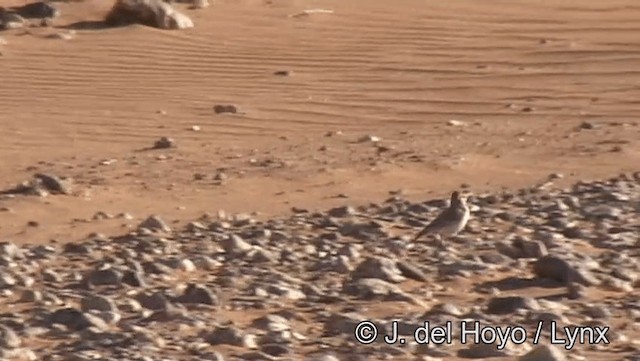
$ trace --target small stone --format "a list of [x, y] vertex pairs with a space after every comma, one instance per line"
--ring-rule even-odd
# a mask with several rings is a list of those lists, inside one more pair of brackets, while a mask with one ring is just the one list
[[231, 234], [221, 242], [221, 245], [225, 251], [227, 253], [231, 255], [238, 255], [246, 253], [253, 249], [253, 246], [245, 241], [239, 236], [234, 234]]
[[266, 331], [277, 332], [287, 331], [291, 329], [289, 322], [287, 319], [279, 315], [274, 314], [270, 314], [254, 320], [251, 324], [252, 327], [262, 330]]
[[396, 263], [391, 259], [379, 257], [369, 257], [358, 265], [351, 275], [352, 279], [354, 280], [366, 278], [375, 278], [396, 283], [404, 281], [406, 279], [402, 274]]
[[238, 111], [237, 107], [234, 105], [215, 105], [213, 108], [213, 109], [216, 114], [229, 113], [237, 113]]
[[22, 342], [20, 338], [13, 329], [3, 325], [0, 325], [0, 347], [6, 348], [13, 349], [17, 348], [21, 346]]
[[292, 75], [293, 72], [288, 70], [279, 70], [274, 72], [274, 75], [279, 76], [288, 76]]
[[197, 9], [202, 9], [210, 6], [209, 1], [207, 0], [193, 0], [192, 8]]
[[508, 296], [506, 297], [496, 297], [491, 299], [488, 304], [486, 312], [489, 314], [510, 314], [522, 309], [535, 310], [539, 308], [539, 304], [533, 298], [517, 296]]
[[579, 129], [590, 130], [595, 129], [595, 125], [593, 123], [586, 121], [582, 122], [579, 127], [581, 128]]
[[213, 345], [218, 345], [225, 344], [249, 348], [256, 348], [255, 340], [255, 336], [251, 335], [247, 335], [237, 328], [232, 326], [226, 327], [218, 327], [210, 333], [204, 336], [205, 341]]
[[466, 122], [458, 120], [449, 120], [448, 122], [447, 120], [447, 125], [452, 126], [460, 127], [461, 126], [466, 126], [467, 124]]
[[178, 297], [178, 302], [184, 303], [214, 305], [219, 305], [219, 301], [217, 296], [211, 290], [204, 286], [192, 284], [189, 284], [185, 290], [182, 296]]
[[426, 275], [422, 272], [418, 266], [406, 260], [401, 260], [396, 262], [399, 270], [401, 271], [402, 275], [408, 278], [423, 282], [426, 282], [428, 279]]
[[518, 359], [518, 361], [566, 361], [567, 358], [564, 353], [557, 348], [553, 346], [549, 345], [539, 345], [529, 352]]
[[90, 327], [96, 327], [105, 330], [108, 328], [106, 323], [99, 318], [90, 314], [82, 312], [74, 308], [68, 307], [70, 308], [64, 308], [53, 312], [49, 317], [48, 322], [50, 325], [57, 324], [61, 324], [72, 330], [77, 330], [75, 331], [86, 329]]
[[3, 273], [1, 274], [0, 275], [0, 289], [9, 288], [13, 287], [17, 284], [17, 280], [11, 275], [7, 273]]
[[53, 194], [71, 194], [70, 185], [72, 179], [63, 179], [58, 177], [54, 175], [51, 175], [40, 173], [34, 175], [34, 177], [45, 189]]
[[368, 142], [373, 143], [377, 143], [383, 140], [379, 137], [374, 135], [366, 135], [361, 137], [358, 140], [359, 143], [363, 143]]
[[115, 312], [118, 310], [116, 305], [115, 305], [114, 301], [104, 296], [97, 295], [93, 296], [86, 297], [81, 300], [81, 311], [87, 312], [92, 310], [101, 311], [110, 311]]
[[538, 259], [534, 265], [533, 269], [535, 274], [540, 278], [551, 279], [566, 285], [572, 282], [580, 283], [589, 286], [594, 283], [594, 279], [585, 271], [580, 270], [574, 267], [565, 260], [562, 259], [555, 256], [548, 255]]
[[154, 143], [153, 148], [154, 149], [165, 149], [172, 148], [176, 146], [174, 139], [169, 137], [162, 137]]
[[23, 17], [17, 14], [12, 12], [8, 12], [0, 11], [0, 29], [8, 30], [13, 29], [18, 29], [23, 27], [28, 24], [27, 20]]
[[102, 211], [97, 211], [92, 218], [94, 220], [105, 220], [113, 218], [113, 216], [109, 214]]
[[119, 285], [123, 277], [122, 273], [114, 269], [104, 269], [102, 270], [95, 270], [87, 274], [84, 280], [88, 283], [95, 286], [102, 285]]
[[14, 11], [21, 16], [25, 18], [33, 18], [37, 19], [46, 18], [52, 18], [56, 17], [60, 15], [60, 12], [53, 4], [48, 1], [39, 1], [31, 3], [18, 7], [14, 8]]
[[353, 207], [349, 206], [341, 206], [343, 207], [338, 207], [331, 209], [327, 212], [329, 216], [339, 218], [347, 217], [355, 214], [357, 212], [356, 211]]
[[145, 228], [154, 231], [171, 232], [171, 228], [159, 217], [154, 215], [151, 215], [146, 219], [138, 225], [138, 228]]

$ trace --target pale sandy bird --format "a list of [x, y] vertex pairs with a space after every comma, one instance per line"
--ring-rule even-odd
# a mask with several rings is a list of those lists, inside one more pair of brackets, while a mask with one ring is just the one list
[[458, 191], [454, 191], [451, 195], [450, 202], [450, 206], [446, 209], [435, 219], [422, 230], [418, 234], [413, 241], [415, 242], [424, 235], [431, 234], [438, 236], [441, 243], [444, 238], [454, 236], [464, 229], [470, 217], [470, 211], [465, 198], [462, 197]]

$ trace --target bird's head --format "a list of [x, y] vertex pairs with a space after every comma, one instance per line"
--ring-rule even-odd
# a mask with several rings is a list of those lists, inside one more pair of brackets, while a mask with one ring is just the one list
[[453, 204], [458, 204], [465, 203], [467, 199], [468, 194], [462, 194], [462, 193], [458, 191], [455, 191], [451, 193], [450, 204], [455, 205]]

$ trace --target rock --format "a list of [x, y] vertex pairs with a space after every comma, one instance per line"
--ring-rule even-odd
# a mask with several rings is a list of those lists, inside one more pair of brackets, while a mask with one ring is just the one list
[[338, 207], [331, 209], [327, 212], [329, 216], [339, 218], [347, 217], [355, 214], [357, 212], [356, 211], [353, 207], [349, 206], [341, 206], [343, 207]]
[[17, 281], [14, 276], [8, 273], [3, 273], [1, 274], [0, 275], [0, 289], [10, 288], [14, 287], [17, 283]]
[[121, 25], [125, 25], [137, 23], [162, 29], [185, 29], [194, 27], [193, 21], [185, 15], [177, 11], [170, 5], [160, 0], [116, 0], [115, 4], [107, 15], [105, 21], [109, 26]]
[[218, 327], [210, 333], [203, 336], [204, 340], [212, 345], [219, 345], [226, 344], [230, 345], [243, 347], [248, 348], [256, 348], [255, 340], [255, 336], [251, 335], [247, 335], [237, 328], [233, 326], [228, 326], [224, 327]]
[[447, 125], [451, 126], [455, 126], [457, 127], [462, 126], [466, 126], [467, 124], [466, 122], [457, 120], [449, 120], [448, 122], [447, 120]]
[[264, 344], [260, 346], [260, 350], [265, 353], [272, 356], [276, 357], [280, 357], [291, 353], [291, 350], [289, 346], [278, 344]]
[[567, 261], [555, 256], [548, 255], [538, 259], [534, 265], [533, 270], [536, 275], [541, 278], [550, 279], [554, 280], [566, 285], [572, 282], [576, 282], [588, 286], [590, 286], [597, 282], [594, 278], [585, 271], [575, 268]]
[[189, 284], [182, 295], [178, 298], [178, 302], [189, 304], [198, 304], [215, 305], [219, 305], [219, 301], [217, 296], [211, 290], [204, 286], [192, 284]]
[[21, 296], [20, 301], [23, 302], [38, 302], [42, 301], [43, 297], [42, 293], [40, 291], [28, 289], [24, 290]]
[[253, 246], [245, 241], [239, 236], [234, 234], [230, 234], [229, 236], [221, 241], [221, 245], [226, 253], [233, 255], [239, 255], [244, 254], [252, 250]]
[[530, 240], [518, 236], [513, 239], [511, 243], [518, 251], [518, 256], [513, 258], [539, 258], [547, 255], [548, 253], [547, 248], [543, 242]]
[[529, 352], [518, 359], [518, 361], [567, 361], [567, 358], [564, 353], [557, 348], [553, 346], [549, 345], [539, 345]]
[[339, 335], [344, 334], [353, 335], [355, 329], [358, 324], [364, 320], [368, 320], [368, 318], [359, 314], [353, 313], [343, 313], [345, 314], [334, 313], [329, 316], [326, 320], [324, 324], [324, 336], [330, 337]]
[[280, 71], [275, 71], [273, 74], [277, 76], [289, 76], [293, 74], [293, 72], [288, 70], [278, 70]]
[[422, 272], [418, 266], [414, 264], [407, 260], [400, 260], [395, 263], [401, 272], [403, 276], [407, 277], [407, 278], [423, 282], [426, 282], [428, 279], [426, 275]]
[[92, 271], [85, 276], [84, 281], [90, 284], [95, 286], [104, 285], [119, 285], [123, 277], [122, 273], [114, 269], [104, 269], [100, 270], [96, 270]]
[[147, 284], [144, 278], [144, 276], [142, 272], [136, 271], [125, 271], [123, 274], [122, 278], [122, 282], [130, 286], [137, 287], [146, 287]]
[[118, 311], [117, 307], [114, 302], [114, 301], [104, 296], [97, 295], [93, 296], [89, 296], [82, 299], [81, 304], [81, 309], [83, 312], [87, 312], [91, 310], [102, 311], [107, 311], [116, 312]]
[[129, 327], [131, 332], [133, 333], [133, 337], [137, 343], [143, 344], [151, 344], [163, 349], [166, 345], [166, 341], [160, 336], [156, 333], [143, 327], [133, 325]]
[[141, 293], [136, 296], [136, 299], [140, 304], [143, 307], [150, 310], [164, 310], [168, 309], [172, 306], [166, 296], [161, 292], [156, 292], [152, 294], [145, 293]]
[[214, 113], [219, 114], [226, 113], [230, 113], [234, 114], [238, 112], [237, 106], [233, 105], [216, 105], [213, 107]]
[[380, 296], [387, 296], [394, 293], [402, 293], [399, 287], [395, 285], [380, 279], [368, 278], [370, 279], [360, 279], [352, 283], [346, 284], [343, 289], [344, 293], [348, 295], [360, 297], [360, 298], [370, 300]]
[[0, 30], [18, 29], [24, 27], [28, 24], [27, 20], [21, 16], [13, 12], [9, 12], [1, 8], [0, 9]]
[[22, 342], [20, 338], [13, 329], [0, 324], [0, 347], [5, 348], [13, 349], [17, 348], [21, 346]]
[[3, 360], [11, 360], [30, 361], [34, 361], [41, 360], [33, 351], [27, 348], [4, 349], [0, 348], [0, 358]]
[[74, 308], [69, 307], [57, 310], [50, 314], [48, 321], [49, 325], [60, 324], [65, 326], [71, 330], [79, 331], [91, 327], [96, 327], [99, 329], [105, 330], [108, 328], [106, 323], [99, 318], [90, 314], [82, 312]]
[[251, 327], [257, 328], [261, 330], [275, 332], [287, 331], [291, 329], [289, 322], [286, 318], [276, 314], [270, 314], [256, 319], [251, 323]]
[[311, 355], [306, 358], [305, 357], [305, 361], [341, 361], [341, 360], [333, 355], [327, 354], [320, 354], [318, 355]]
[[60, 12], [54, 5], [47, 1], [40, 1], [31, 3], [18, 7], [14, 7], [11, 9], [19, 15], [25, 18], [53, 18], [59, 16]]
[[162, 137], [154, 143], [153, 148], [154, 149], [163, 149], [172, 148], [176, 146], [174, 139], [169, 137]]
[[193, 0], [192, 8], [197, 9], [202, 9], [208, 7], [210, 5], [208, 0]]
[[154, 231], [171, 232], [171, 228], [159, 217], [154, 215], [151, 215], [146, 219], [139, 224], [137, 228], [145, 228]]
[[472, 344], [466, 348], [462, 349], [458, 351], [458, 356], [462, 358], [473, 359], [484, 359], [498, 357], [503, 357], [509, 355], [503, 350], [498, 350], [496, 344], [482, 343], [477, 344]]
[[539, 306], [535, 299], [529, 297], [513, 296], [508, 296], [506, 297], [495, 297], [490, 300], [487, 306], [486, 312], [489, 314], [508, 314], [513, 313], [521, 309], [537, 310]]
[[9, 259], [20, 258], [23, 256], [22, 251], [17, 245], [11, 242], [0, 242], [0, 256], [5, 256], [9, 258]]
[[593, 123], [586, 121], [582, 122], [579, 127], [581, 128], [579, 129], [588, 130], [595, 129], [595, 125]]
[[379, 257], [369, 257], [358, 265], [351, 275], [352, 279], [355, 280], [366, 278], [375, 278], [396, 283], [404, 281], [406, 279], [402, 274], [396, 263], [391, 259]]
[[40, 173], [34, 175], [34, 177], [45, 189], [53, 194], [71, 194], [71, 179], [62, 179], [54, 175], [51, 175]]
[[383, 140], [379, 137], [374, 135], [365, 135], [361, 137], [358, 140], [359, 143], [366, 143], [368, 142], [373, 143], [377, 143], [382, 141]]

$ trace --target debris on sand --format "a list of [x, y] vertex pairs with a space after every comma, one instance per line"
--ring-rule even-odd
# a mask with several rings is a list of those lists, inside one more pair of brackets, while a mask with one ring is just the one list
[[185, 29], [194, 27], [193, 21], [187, 16], [177, 11], [170, 5], [160, 0], [116, 0], [115, 4], [106, 17], [105, 22], [109, 25], [125, 25], [137, 23], [163, 29]]
[[8, 11], [5, 9], [0, 7], [0, 30], [18, 29], [26, 26], [28, 23], [26, 19], [18, 14], [14, 12]]
[[74, 30], [68, 30], [70, 31], [52, 33], [46, 36], [44, 36], [48, 39], [52, 39], [71, 40], [76, 37], [77, 32]]
[[40, 173], [34, 175], [34, 179], [20, 183], [11, 189], [0, 191], [0, 194], [20, 194], [46, 196], [48, 194], [71, 194], [71, 188], [72, 180], [69, 178], [61, 178], [57, 176]]
[[379, 137], [374, 135], [365, 135], [361, 137], [358, 140], [359, 143], [378, 143], [383, 140]]
[[30, 3], [23, 6], [15, 7], [10, 9], [24, 18], [31, 19], [37, 19], [54, 18], [60, 16], [60, 12], [54, 5], [49, 2], [45, 1], [37, 1], [39, 2]]
[[174, 139], [169, 137], [162, 137], [154, 143], [153, 148], [154, 149], [165, 149], [172, 148], [176, 146], [176, 144]]

